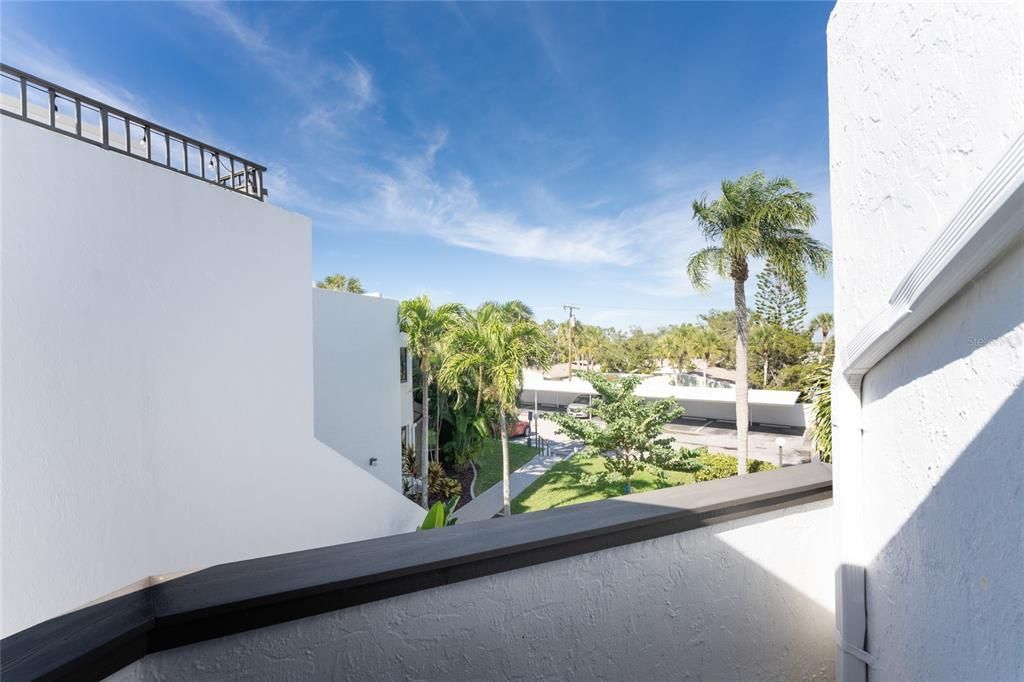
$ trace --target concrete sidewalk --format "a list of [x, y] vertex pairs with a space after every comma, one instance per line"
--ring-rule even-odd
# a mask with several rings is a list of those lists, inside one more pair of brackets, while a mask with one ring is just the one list
[[[553, 442], [549, 440], [545, 452], [541, 452], [521, 467], [510, 474], [510, 500], [514, 498], [525, 490], [532, 482], [559, 462], [569, 457], [583, 446], [577, 442]], [[460, 523], [489, 519], [501, 512], [503, 506], [502, 491], [502, 484], [500, 481], [454, 513]]]

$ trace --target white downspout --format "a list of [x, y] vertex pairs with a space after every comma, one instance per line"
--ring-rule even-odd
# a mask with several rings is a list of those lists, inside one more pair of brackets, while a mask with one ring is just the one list
[[833, 493], [837, 539], [836, 600], [836, 679], [840, 682], [867, 682], [868, 668], [875, 660], [866, 650], [867, 626], [863, 513], [863, 434], [861, 392], [862, 375], [852, 379], [843, 375], [837, 366], [833, 378]]

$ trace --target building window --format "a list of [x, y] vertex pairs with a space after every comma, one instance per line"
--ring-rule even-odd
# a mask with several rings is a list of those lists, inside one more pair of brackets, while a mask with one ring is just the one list
[[407, 347], [400, 347], [400, 379], [402, 383], [408, 382], [408, 354]]

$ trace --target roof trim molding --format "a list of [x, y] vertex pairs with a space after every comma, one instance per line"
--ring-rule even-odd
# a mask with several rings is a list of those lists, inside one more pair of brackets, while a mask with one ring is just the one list
[[941, 232], [924, 251], [893, 292], [884, 308], [856, 333], [842, 353], [842, 374], [852, 386], [859, 386], [864, 375], [943, 306], [969, 282], [979, 274], [1024, 232], [1024, 133], [1022, 133], [984, 178]]

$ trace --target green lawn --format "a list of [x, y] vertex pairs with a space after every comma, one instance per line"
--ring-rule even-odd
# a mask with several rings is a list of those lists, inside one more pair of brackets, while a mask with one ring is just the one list
[[[605, 470], [603, 459], [574, 456], [551, 468], [512, 501], [512, 514], [536, 511], [590, 501], [604, 499], [623, 495], [624, 482], [584, 485], [578, 479], [582, 473], [598, 474]], [[632, 492], [641, 492], [658, 488], [656, 476], [643, 470], [632, 479]], [[694, 476], [690, 473], [668, 471], [667, 475], [670, 483], [677, 485], [694, 482]]]
[[[477, 477], [473, 488], [478, 496], [495, 484], [502, 480], [502, 468], [501, 445], [500, 439], [489, 438], [485, 442], [481, 453], [475, 462], [477, 470]], [[537, 450], [521, 443], [509, 442], [509, 455], [510, 473], [525, 464], [537, 454]]]

